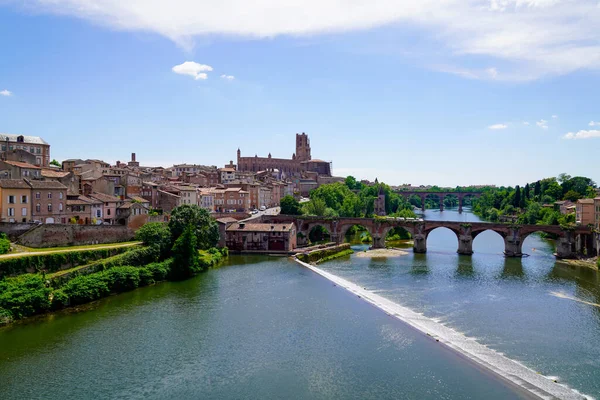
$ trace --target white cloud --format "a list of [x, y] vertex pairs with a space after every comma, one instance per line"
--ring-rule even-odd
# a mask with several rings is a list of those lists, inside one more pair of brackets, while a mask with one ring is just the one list
[[231, 81], [235, 79], [235, 77], [231, 75], [227, 75], [223, 74], [219, 77], [226, 80]]
[[191, 61], [187, 61], [179, 65], [173, 66], [172, 71], [178, 74], [192, 76], [196, 80], [204, 80], [208, 78], [207, 74], [203, 71], [213, 71], [213, 69], [210, 65], [201, 64]]
[[565, 139], [586, 139], [600, 137], [600, 130], [581, 130], [575, 133], [573, 132], [566, 133], [563, 137]]
[[493, 130], [500, 130], [505, 129], [509, 126], [505, 124], [495, 124], [490, 126], [489, 125], [488, 129]]
[[0, 95], [3, 96], [7, 97], [12, 96], [12, 92], [6, 89], [5, 89], [1, 91], [0, 90]]
[[541, 128], [544, 129], [548, 129], [548, 121], [542, 119], [542, 120], [536, 122], [536, 125]]
[[[167, 8], [162, 0], [29, 0], [29, 5], [36, 10], [76, 16], [120, 30], [155, 32], [171, 39], [184, 47], [193, 47], [194, 37], [218, 35], [251, 38], [269, 38], [282, 35], [301, 36], [327, 34], [370, 29], [384, 26], [403, 29], [397, 36], [406, 36], [407, 30], [435, 43], [429, 48], [422, 47], [424, 64], [446, 64], [466, 77], [479, 76], [483, 79], [510, 80], [529, 80], [547, 76], [560, 75], [583, 69], [600, 69], [600, 39], [597, 28], [600, 11], [596, 0], [563, 1], [559, 0], [357, 0], [350, 1], [332, 0], [262, 0], [256, 3], [243, 0], [172, 0]], [[473, 59], [481, 59], [487, 64], [502, 65], [501, 72], [495, 68], [467, 69]]]
[[559, 117], [556, 115], [552, 115], [553, 120], [554, 119], [557, 119]]
[[600, 122], [590, 121], [591, 122], [587, 125], [594, 127], [592, 126], [600, 126]]
[[529, 122], [525, 121], [522, 123], [527, 126], [531, 125], [530, 124]]

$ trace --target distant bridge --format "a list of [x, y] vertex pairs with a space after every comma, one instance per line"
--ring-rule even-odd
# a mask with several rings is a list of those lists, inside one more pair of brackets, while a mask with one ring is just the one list
[[463, 211], [463, 202], [466, 197], [470, 197], [479, 198], [483, 192], [464, 192], [442, 191], [406, 191], [400, 190], [394, 192], [407, 198], [414, 195], [421, 197], [422, 210], [425, 211], [425, 200], [429, 195], [439, 197], [440, 211], [444, 211], [444, 201], [445, 197], [451, 195], [457, 197], [459, 205], [458, 211], [461, 212]]
[[555, 225], [522, 225], [476, 222], [438, 221], [392, 218], [332, 218], [298, 216], [276, 215], [276, 216], [261, 216], [262, 222], [294, 222], [299, 233], [306, 239], [314, 227], [321, 226], [330, 233], [332, 241], [339, 243], [343, 242], [347, 232], [353, 225], [360, 225], [367, 229], [373, 239], [373, 248], [384, 248], [386, 237], [389, 231], [397, 227], [402, 227], [412, 235], [414, 243], [413, 247], [414, 253], [427, 253], [427, 240], [430, 233], [437, 228], [448, 228], [455, 234], [458, 240], [457, 254], [468, 255], [473, 254], [473, 240], [484, 231], [493, 231], [497, 233], [503, 238], [505, 245], [504, 254], [509, 257], [519, 257], [523, 255], [522, 246], [525, 239], [533, 233], [542, 232], [556, 236], [556, 257], [561, 258], [574, 258], [585, 247], [592, 250], [594, 240], [597, 248], [600, 243], [600, 235], [592, 231], [587, 227], [579, 226], [571, 230], [567, 230]]

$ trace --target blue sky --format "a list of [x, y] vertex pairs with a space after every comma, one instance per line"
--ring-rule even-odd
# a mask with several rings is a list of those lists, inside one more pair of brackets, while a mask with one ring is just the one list
[[52, 158], [96, 158], [126, 161], [134, 151], [143, 165], [169, 165], [182, 162], [222, 165], [233, 159], [239, 146], [243, 155], [291, 157], [296, 131], [310, 134], [313, 157], [333, 161], [334, 174], [397, 183], [450, 185], [485, 184], [513, 185], [564, 172], [599, 179], [600, 122], [599, 92], [600, 42], [598, 1], [499, 0], [402, 1], [290, 1], [285, 6], [274, 0], [263, 0], [250, 7], [246, 1], [230, 0], [217, 3], [202, 1], [33, 0], [26, 2], [0, 0], [0, 132], [41, 136], [52, 145]]

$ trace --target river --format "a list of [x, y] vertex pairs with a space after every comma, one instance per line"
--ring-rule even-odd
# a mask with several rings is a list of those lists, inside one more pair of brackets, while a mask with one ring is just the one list
[[[224, 266], [184, 282], [169, 282], [108, 298], [79, 309], [47, 315], [0, 329], [0, 399], [111, 399], [118, 398], [171, 399], [274, 398], [317, 399], [343, 398], [364, 399], [496, 399], [519, 398], [520, 392], [413, 329], [284, 257], [232, 256]], [[562, 266], [553, 260], [551, 243], [532, 235], [523, 247], [531, 256], [520, 260], [502, 257], [503, 240], [493, 232], [484, 232], [475, 239], [473, 257], [457, 256], [455, 235], [440, 228], [429, 235], [427, 255], [412, 254], [394, 259], [360, 259], [353, 256], [322, 264], [321, 268], [369, 289], [451, 327], [545, 375], [549, 375], [588, 395], [600, 393], [599, 307], [578, 302], [600, 303], [597, 275], [593, 271]], [[426, 211], [427, 219], [478, 220], [470, 213]]]

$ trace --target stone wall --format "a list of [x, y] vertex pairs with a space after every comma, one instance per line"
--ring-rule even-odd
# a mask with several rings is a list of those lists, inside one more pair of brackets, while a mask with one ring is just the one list
[[57, 247], [75, 245], [98, 244], [112, 243], [128, 241], [134, 239], [134, 231], [124, 226], [90, 225], [72, 225], [50, 224], [43, 224], [27, 232], [18, 238], [18, 243], [25, 246], [37, 248]]
[[5, 233], [12, 241], [16, 240], [19, 236], [32, 229], [38, 226], [38, 224], [32, 223], [4, 223], [0, 222], [0, 232]]

